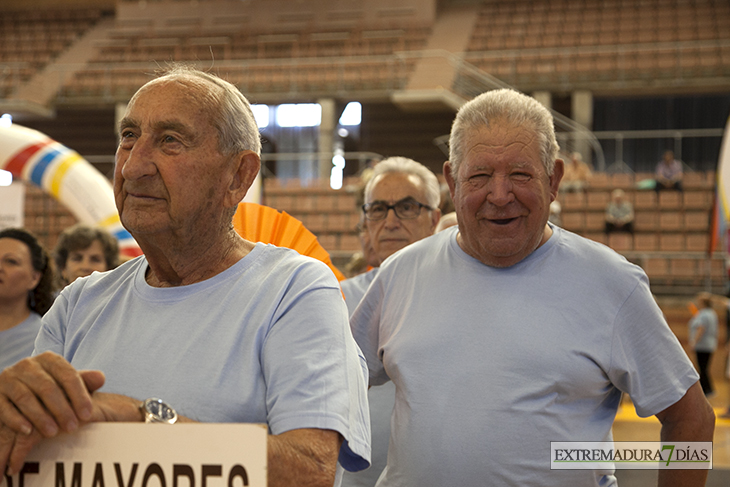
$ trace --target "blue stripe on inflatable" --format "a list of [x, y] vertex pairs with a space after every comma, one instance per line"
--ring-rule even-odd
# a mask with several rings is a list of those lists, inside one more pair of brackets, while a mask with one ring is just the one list
[[131, 239], [133, 238], [129, 232], [125, 229], [123, 229], [112, 233], [114, 234], [112, 235], [119, 241], [121, 241], [127, 239]]
[[50, 164], [57, 156], [61, 154], [60, 150], [54, 149], [50, 149], [47, 153], [43, 155], [41, 159], [38, 161], [33, 169], [31, 176], [31, 181], [38, 186], [42, 188], [42, 178], [47, 168]]

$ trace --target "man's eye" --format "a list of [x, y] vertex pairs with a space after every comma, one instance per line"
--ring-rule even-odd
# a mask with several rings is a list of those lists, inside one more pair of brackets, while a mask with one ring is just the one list
[[374, 205], [370, 207], [370, 211], [374, 213], [378, 213], [381, 212], [386, 211], [386, 209], [385, 205]]
[[402, 210], [407, 211], [412, 211], [416, 209], [417, 205], [413, 202], [409, 201], [404, 201], [406, 202], [401, 202], [399, 205]]
[[514, 180], [522, 182], [524, 181], [528, 181], [531, 179], [531, 175], [527, 173], [513, 173], [511, 177]]

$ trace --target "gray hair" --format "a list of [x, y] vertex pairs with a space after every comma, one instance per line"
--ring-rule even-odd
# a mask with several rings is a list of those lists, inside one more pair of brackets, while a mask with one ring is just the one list
[[375, 167], [364, 191], [365, 197], [365, 201], [369, 201], [371, 195], [374, 187], [376, 178], [385, 174], [392, 173], [401, 173], [418, 177], [423, 184], [426, 194], [426, 203], [431, 207], [435, 209], [439, 207], [440, 199], [440, 188], [438, 180], [434, 173], [424, 165], [406, 157], [390, 157], [379, 162]]
[[217, 131], [219, 137], [218, 148], [224, 155], [233, 155], [246, 150], [250, 150], [260, 155], [261, 151], [261, 141], [258, 127], [249, 102], [236, 86], [214, 75], [183, 64], [174, 64], [160, 72], [158, 77], [147, 84], [155, 83], [164, 80], [172, 80], [187, 84], [201, 92], [198, 97], [210, 111], [211, 123]]
[[540, 145], [540, 155], [547, 174], [552, 175], [559, 148], [555, 135], [552, 115], [549, 110], [533, 98], [510, 89], [500, 89], [483, 93], [462, 106], [459, 110], [453, 123], [449, 140], [450, 152], [449, 156], [452, 172], [456, 176], [467, 149], [464, 145], [469, 133], [482, 127], [489, 127], [491, 123], [506, 122], [513, 126], [530, 128], [536, 132]]

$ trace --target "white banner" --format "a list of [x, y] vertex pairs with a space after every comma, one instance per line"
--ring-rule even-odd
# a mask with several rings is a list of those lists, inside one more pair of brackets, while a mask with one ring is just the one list
[[29, 455], [21, 472], [11, 477], [5, 476], [5, 487], [232, 487], [249, 486], [266, 487], [267, 433], [266, 425], [242, 424], [186, 423], [173, 425], [134, 423], [95, 423], [83, 427], [74, 434], [63, 434], [40, 443]]
[[15, 227], [24, 227], [24, 215], [25, 185], [20, 181], [14, 181], [10, 186], [0, 186], [0, 229]]
[[592, 470], [619, 469], [712, 469], [712, 442], [624, 442], [551, 442], [550, 459], [551, 469], [588, 469]]

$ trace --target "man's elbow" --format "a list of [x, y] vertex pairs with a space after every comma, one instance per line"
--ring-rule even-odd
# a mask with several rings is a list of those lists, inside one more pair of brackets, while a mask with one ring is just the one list
[[714, 435], [715, 421], [714, 411], [696, 383], [679, 402], [668, 408], [657, 416], [662, 424], [662, 440], [707, 441], [712, 441]]
[[714, 411], [709, 402], [707, 402], [703, 412], [701, 423], [700, 427], [702, 432], [702, 438], [706, 438], [708, 441], [712, 441], [714, 434], [716, 419]]

